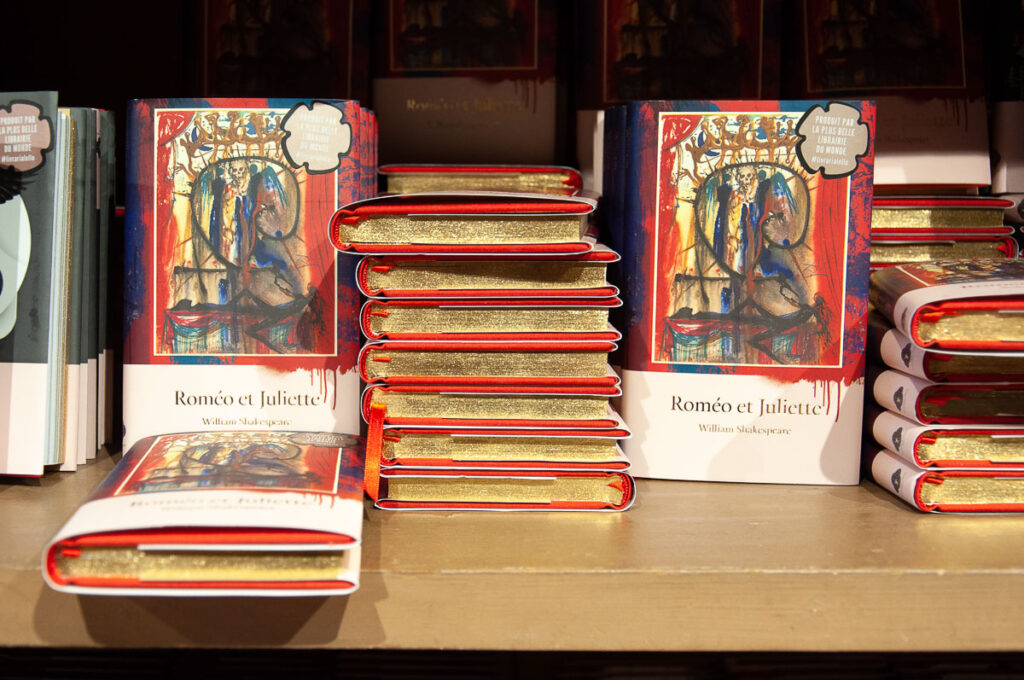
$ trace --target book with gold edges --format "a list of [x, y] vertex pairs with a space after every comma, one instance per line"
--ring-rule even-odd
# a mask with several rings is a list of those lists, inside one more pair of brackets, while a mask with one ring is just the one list
[[869, 356], [872, 360], [889, 367], [932, 382], [951, 382], [1024, 381], [1024, 352], [995, 352], [937, 351], [920, 347], [905, 335], [891, 326], [878, 315], [873, 314], [869, 319]]
[[542, 194], [487, 192], [436, 192], [398, 195], [391, 194], [353, 202], [338, 208], [329, 222], [329, 235], [336, 249], [364, 254], [481, 253], [490, 254], [515, 253], [558, 254], [585, 253], [593, 249], [594, 243], [589, 236], [589, 217], [596, 207], [596, 200], [577, 196], [558, 196]]
[[921, 347], [942, 350], [974, 350], [1015, 351], [1024, 350], [1024, 261], [1005, 259], [966, 259], [913, 263], [879, 269], [871, 274], [870, 301], [895, 327]]
[[356, 282], [361, 292], [368, 297], [407, 298], [530, 297], [612, 298], [618, 294], [618, 289], [606, 280], [608, 265], [618, 259], [618, 254], [596, 243], [590, 252], [567, 256], [530, 256], [500, 257], [507, 253], [471, 256], [368, 256], [361, 259], [356, 271]]
[[360, 322], [362, 331], [370, 340], [500, 340], [597, 340], [618, 341], [622, 335], [609, 324], [609, 310], [621, 305], [621, 300], [615, 297], [602, 299], [524, 299], [368, 300], [361, 309]]
[[380, 460], [381, 467], [393, 466], [439, 468], [540, 469], [572, 469], [579, 468], [626, 470], [630, 465], [616, 442], [631, 435], [623, 422], [619, 427], [608, 429], [528, 429], [416, 428], [392, 426], [383, 427]]
[[424, 385], [369, 385], [363, 394], [362, 413], [365, 422], [371, 422], [371, 413], [376, 405], [385, 410], [384, 424], [408, 426], [571, 429], [586, 428], [618, 428], [622, 420], [609, 407], [609, 399], [622, 395], [619, 386], [566, 386]]
[[1024, 425], [1024, 382], [1007, 383], [979, 382], [970, 383], [960, 382], [935, 383], [895, 370], [890, 369], [869, 376], [872, 393], [878, 405], [922, 424], [940, 423], [945, 424], [1011, 424]]
[[906, 231], [896, 232], [888, 231], [884, 233], [871, 229], [871, 269], [875, 269], [900, 264], [941, 260], [980, 258], [1017, 258], [1019, 251], [1018, 246], [1012, 235], [1005, 232], [1001, 234], [967, 234], [950, 231], [919, 230], [912, 233]]
[[360, 353], [358, 364], [361, 377], [367, 383], [405, 384], [554, 385], [618, 385], [619, 379], [608, 365], [608, 354], [617, 347], [613, 342], [593, 341], [568, 342], [564, 341], [379, 341], [365, 344]]
[[202, 596], [344, 595], [358, 588], [364, 465], [363, 440], [353, 435], [322, 432], [232, 430], [148, 436], [131, 447], [93, 494], [48, 542], [43, 555], [44, 580], [55, 590], [80, 594]]
[[1018, 467], [1024, 469], [1024, 426], [983, 424], [971, 425], [923, 425], [887, 410], [880, 410], [869, 418], [867, 424], [876, 442], [921, 467], [992, 468]]
[[579, 171], [565, 166], [543, 165], [490, 165], [426, 164], [391, 164], [380, 167], [379, 172], [386, 180], [386, 192], [399, 194], [424, 193], [443, 191], [487, 191], [537, 193], [560, 195], [577, 195], [582, 189], [582, 179]]
[[921, 468], [898, 454], [885, 449], [871, 448], [865, 452], [865, 465], [876, 483], [911, 506], [924, 512], [1024, 512], [1024, 469], [1002, 470], [981, 470], [938, 468]]
[[937, 232], [949, 231], [964, 233], [975, 233], [980, 232], [1005, 234], [1012, 230], [1003, 221], [1004, 211], [1014, 203], [1004, 198], [985, 196], [876, 196], [873, 200], [871, 229], [872, 233], [917, 231], [922, 230]]

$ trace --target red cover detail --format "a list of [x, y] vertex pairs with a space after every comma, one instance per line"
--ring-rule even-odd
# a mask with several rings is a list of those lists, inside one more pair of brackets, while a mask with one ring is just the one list
[[874, 207], [885, 208], [982, 208], [1005, 209], [1014, 205], [1013, 201], [994, 197], [967, 197], [945, 196], [923, 197], [896, 197], [874, 196], [873, 201]]
[[242, 547], [253, 544], [322, 544], [341, 545], [353, 543], [352, 537], [346, 535], [302, 530], [280, 530], [229, 528], [182, 528], [173, 527], [139, 531], [129, 531], [92, 534], [65, 539], [57, 544], [58, 548], [126, 546], [151, 543], [191, 545], [218, 544], [236, 544]]
[[199, 582], [171, 581], [143, 581], [136, 579], [97, 577], [80, 577], [69, 581], [50, 571], [51, 579], [62, 585], [74, 585], [84, 587], [130, 588], [165, 588], [182, 589], [186, 588], [205, 589], [261, 590], [301, 589], [305, 590], [328, 589], [345, 589], [352, 588], [354, 584], [348, 581], [283, 581], [279, 582], [243, 581], [203, 581]]
[[536, 244], [358, 244], [341, 242], [336, 226], [331, 230], [332, 242], [338, 250], [350, 250], [354, 252], [366, 254], [405, 254], [412, 253], [449, 254], [504, 253], [513, 254], [517, 253], [532, 254], [582, 254], [590, 251], [592, 247], [591, 243], [581, 242]]
[[368, 297], [381, 296], [388, 298], [412, 298], [416, 297], [434, 299], [462, 299], [491, 298], [498, 296], [509, 298], [541, 298], [548, 296], [552, 298], [572, 298], [578, 304], [586, 304], [592, 299], [602, 301], [616, 299], [617, 289], [611, 286], [596, 288], [568, 289], [485, 289], [474, 290], [468, 289], [381, 289], [373, 290], [363, 287], [363, 291]]
[[923, 322], [934, 322], [948, 316], [954, 316], [963, 312], [1008, 310], [1014, 312], [1024, 312], [1024, 300], [1019, 297], [991, 297], [942, 301], [922, 306], [915, 314], [911, 321], [911, 330], [914, 341], [922, 347], [934, 347], [946, 349], [975, 350], [1024, 350], [1024, 340], [1012, 341], [986, 340], [971, 340], [949, 339], [926, 342], [921, 339], [918, 326]]

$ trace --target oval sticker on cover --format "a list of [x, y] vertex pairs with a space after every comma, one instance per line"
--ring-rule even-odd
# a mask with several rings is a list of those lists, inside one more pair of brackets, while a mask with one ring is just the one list
[[796, 148], [798, 158], [807, 170], [815, 173], [819, 172], [826, 178], [837, 178], [850, 175], [857, 169], [859, 158], [867, 154], [869, 139], [869, 127], [860, 120], [860, 111], [847, 104], [832, 102], [824, 107], [816, 104], [806, 112], [797, 125], [796, 132], [802, 138]]
[[299, 104], [293, 107], [284, 117], [281, 126], [286, 133], [283, 143], [283, 148], [286, 159], [295, 167], [305, 166], [308, 172], [315, 174], [321, 174], [335, 171], [339, 167], [340, 157], [348, 154], [352, 144], [352, 126], [344, 120], [344, 112], [334, 106], [318, 100], [311, 105]]

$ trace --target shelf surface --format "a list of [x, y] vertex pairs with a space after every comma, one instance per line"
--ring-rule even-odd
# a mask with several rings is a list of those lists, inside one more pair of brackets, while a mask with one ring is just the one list
[[210, 646], [547, 650], [811, 650], [815, 651], [892, 650], [1024, 650], [1024, 516], [925, 515], [914, 511], [869, 482], [855, 488], [722, 484], [640, 480], [636, 505], [626, 513], [475, 513], [366, 511], [360, 591], [346, 598], [137, 598], [65, 595], [51, 591], [40, 578], [42, 546], [109, 471], [114, 459], [106, 454], [75, 473], [52, 473], [39, 480], [0, 480], [0, 646], [159, 647]]

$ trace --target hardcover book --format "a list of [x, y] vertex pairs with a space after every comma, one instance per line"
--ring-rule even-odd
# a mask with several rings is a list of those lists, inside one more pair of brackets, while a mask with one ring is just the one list
[[446, 191], [484, 191], [538, 193], [561, 195], [577, 195], [582, 188], [582, 181], [579, 171], [563, 166], [491, 165], [452, 165], [409, 164], [382, 166], [379, 171], [386, 181], [386, 192], [400, 194]]
[[629, 105], [624, 255], [626, 322], [621, 411], [635, 435], [624, 443], [636, 476], [677, 479], [856, 485], [859, 475], [873, 150], [874, 108], [870, 102], [674, 102], [636, 102]]
[[593, 243], [586, 240], [590, 216], [597, 204], [588, 198], [539, 194], [483, 192], [469, 193], [437, 192], [400, 195], [385, 195], [352, 203], [340, 208], [330, 220], [330, 233], [333, 243], [339, 250], [375, 254], [385, 253], [412, 254], [435, 252], [449, 253], [500, 252], [550, 254], [586, 253], [593, 249]]
[[82, 504], [45, 547], [42, 574], [55, 590], [80, 594], [206, 596], [241, 595], [342, 595], [358, 587], [359, 555], [363, 509], [362, 499], [363, 447], [358, 437], [337, 433], [233, 430], [149, 436], [133, 445], [90, 498]]
[[1018, 512], [1024, 510], [1024, 469], [1006, 470], [978, 470], [931, 468], [921, 468], [892, 452], [884, 449], [876, 449], [867, 453], [866, 464], [875, 482], [913, 507], [924, 512]]
[[41, 476], [44, 464], [61, 463], [64, 451], [65, 364], [67, 360], [66, 335], [68, 331], [66, 301], [68, 282], [68, 240], [59, 204], [62, 155], [65, 141], [58, 129], [57, 92], [0, 93], [0, 295], [0, 410], [4, 433], [0, 440], [0, 474]]
[[878, 315], [873, 313], [869, 319], [869, 357], [877, 363], [932, 382], [975, 382], [1024, 381], [1024, 354], [1013, 352], [945, 352], [922, 348], [902, 333], [893, 328]]
[[1014, 467], [1024, 469], [1024, 426], [982, 424], [974, 425], [923, 425], [887, 410], [880, 410], [867, 420], [874, 439], [877, 443], [922, 468], [938, 467], [947, 468], [1001, 468]]
[[872, 393], [878, 405], [922, 424], [940, 423], [945, 424], [1024, 424], [1024, 382], [956, 382], [934, 383], [894, 370], [885, 370], [871, 376]]
[[354, 285], [354, 258], [339, 258], [327, 235], [327, 221], [340, 206], [362, 197], [361, 154], [367, 140], [360, 139], [359, 104], [351, 101], [231, 100], [139, 100], [132, 107], [129, 140], [126, 229], [126, 297], [124, 389], [124, 418], [126, 442], [156, 432], [249, 428], [357, 431], [359, 382], [355, 364], [359, 346], [358, 295]]
[[1003, 222], [1004, 211], [1013, 205], [1012, 201], [997, 197], [975, 196], [876, 196], [873, 203], [871, 228], [873, 233], [886, 233], [891, 230], [900, 232], [922, 230], [937, 232], [950, 231], [957, 233], [989, 233], [1004, 234], [1013, 230]]
[[369, 300], [364, 304], [360, 317], [362, 332], [371, 340], [555, 340], [568, 341], [595, 340], [618, 341], [622, 335], [608, 324], [609, 310], [622, 305], [619, 298], [588, 300], [555, 298], [549, 299], [505, 299], [393, 300]]
[[407, 298], [613, 298], [620, 290], [607, 282], [608, 265], [618, 259], [618, 255], [597, 244], [592, 251], [571, 256], [536, 256], [481, 253], [477, 256], [371, 256], [361, 259], [357, 269], [357, 282], [361, 292], [368, 297]]
[[1012, 351], [1024, 349], [1024, 261], [1002, 259], [963, 259], [915, 263], [881, 269], [872, 274], [870, 293], [872, 305], [901, 332], [922, 347], [939, 349]]
[[951, 230], [936, 231], [920, 229], [912, 231], [871, 230], [871, 266], [873, 270], [894, 265], [942, 260], [965, 259], [1012, 259], [1018, 256], [1019, 248], [1013, 236], [1007, 233], [997, 234], [956, 233]]

